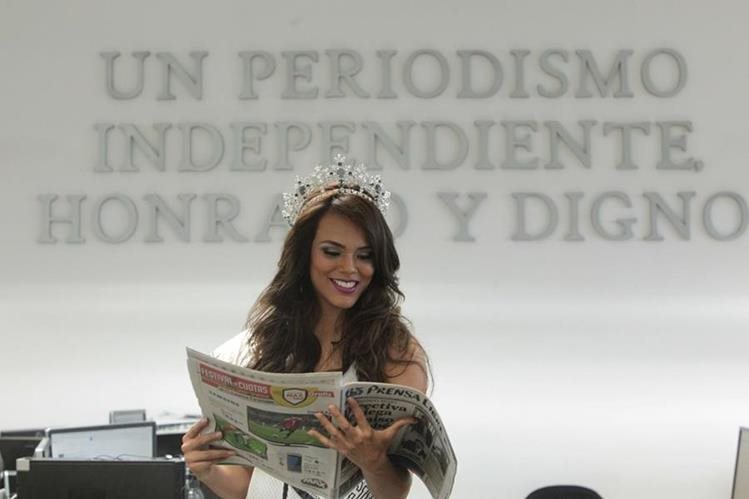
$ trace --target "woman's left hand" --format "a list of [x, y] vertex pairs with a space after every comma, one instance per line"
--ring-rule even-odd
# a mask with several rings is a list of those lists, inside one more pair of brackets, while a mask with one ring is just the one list
[[375, 472], [382, 467], [390, 465], [387, 456], [387, 452], [394, 437], [401, 428], [407, 425], [416, 423], [416, 419], [412, 417], [407, 417], [396, 420], [388, 427], [381, 430], [374, 430], [369, 424], [362, 409], [354, 399], [350, 398], [347, 401], [355, 417], [356, 425], [352, 425], [343, 415], [337, 407], [332, 405], [329, 408], [333, 420], [337, 424], [337, 428], [323, 413], [316, 413], [317, 418], [328, 433], [327, 437], [315, 430], [309, 430], [308, 434], [316, 438], [325, 446], [336, 450], [364, 471]]

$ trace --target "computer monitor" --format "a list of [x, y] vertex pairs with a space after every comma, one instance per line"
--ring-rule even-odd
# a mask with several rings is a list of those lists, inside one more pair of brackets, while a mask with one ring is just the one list
[[44, 459], [31, 458], [27, 461], [22, 460], [18, 470], [17, 481], [18, 499], [169, 499], [185, 499], [185, 466], [183, 461], [158, 459], [137, 461]]
[[51, 429], [46, 431], [49, 438], [49, 456], [54, 458], [69, 459], [142, 459], [155, 457], [156, 448], [156, 427], [153, 421], [145, 422], [82, 427]]
[[46, 433], [46, 428], [31, 428], [29, 429], [0, 430], [0, 436], [5, 437], [5, 436], [24, 437], [44, 437]]
[[173, 417], [168, 416], [160, 418], [156, 417], [157, 451], [157, 456], [175, 456], [182, 455], [181, 447], [182, 443], [182, 437], [193, 425], [199, 421], [199, 417], [189, 416]]
[[3, 470], [8, 470], [12, 471], [16, 469], [16, 460], [21, 457], [33, 457], [35, 449], [42, 439], [42, 437], [16, 437], [0, 436], [0, 456], [2, 456]]
[[146, 411], [143, 409], [137, 409], [135, 410], [116, 410], [110, 411], [109, 416], [109, 424], [125, 423], [140, 422], [146, 420]]
[[736, 462], [732, 495], [732, 499], [749, 499], [749, 428], [740, 428], [739, 433]]

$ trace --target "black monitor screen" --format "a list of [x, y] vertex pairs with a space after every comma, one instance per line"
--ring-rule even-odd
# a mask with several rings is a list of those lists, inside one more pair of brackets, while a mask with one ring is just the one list
[[18, 499], [184, 499], [185, 491], [185, 462], [178, 460], [119, 461], [87, 460], [30, 459], [28, 471], [20, 471], [17, 477], [18, 491]]
[[46, 428], [32, 428], [28, 429], [1, 430], [0, 431], [0, 436], [4, 437], [8, 436], [23, 437], [38, 437], [42, 438], [45, 436]]
[[4, 470], [16, 470], [16, 459], [22, 457], [29, 457], [33, 456], [35, 449], [41, 440], [41, 437], [14, 437], [0, 436], [0, 456], [1, 456]]

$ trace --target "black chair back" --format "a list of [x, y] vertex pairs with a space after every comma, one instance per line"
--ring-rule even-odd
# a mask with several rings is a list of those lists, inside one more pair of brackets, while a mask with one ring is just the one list
[[553, 486], [548, 486], [537, 490], [528, 495], [526, 499], [603, 499], [600, 495], [594, 491], [586, 487], [571, 485], [557, 485]]

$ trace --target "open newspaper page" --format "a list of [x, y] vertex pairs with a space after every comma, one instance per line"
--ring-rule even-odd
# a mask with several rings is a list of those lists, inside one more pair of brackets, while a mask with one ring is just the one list
[[[407, 468], [414, 472], [425, 484], [434, 499], [448, 499], [452, 489], [457, 467], [456, 458], [446, 431], [436, 410], [427, 397], [419, 391], [405, 386], [378, 383], [355, 382], [344, 385], [346, 399], [352, 396], [362, 408], [372, 428], [381, 429], [389, 426], [398, 419], [411, 416], [416, 418], [418, 422], [407, 426], [399, 432], [394, 440], [388, 453], [394, 463]], [[345, 459], [341, 466], [340, 486], [341, 492], [357, 483], [360, 478], [360, 471]], [[346, 416], [351, 421], [356, 421], [347, 404]], [[360, 499], [355, 488], [351, 493], [351, 499]]]
[[207, 432], [220, 430], [224, 437], [214, 446], [234, 450], [237, 455], [223, 462], [261, 468], [269, 474], [301, 490], [327, 498], [336, 497], [336, 475], [339, 464], [337, 451], [325, 447], [306, 432], [313, 428], [326, 433], [315, 417], [316, 412], [327, 413], [329, 404], [340, 405], [341, 373], [276, 374], [251, 370], [227, 363], [188, 348], [188, 368], [193, 387], [203, 414], [211, 421]]

